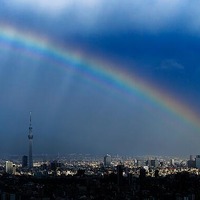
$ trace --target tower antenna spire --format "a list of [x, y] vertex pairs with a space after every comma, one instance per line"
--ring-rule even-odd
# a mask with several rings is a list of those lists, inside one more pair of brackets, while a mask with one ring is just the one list
[[30, 119], [29, 132], [28, 136], [29, 142], [29, 159], [28, 157], [29, 163], [29, 168], [30, 170], [33, 166], [32, 150], [32, 143], [33, 139], [32, 128], [32, 116], [30, 111]]
[[32, 120], [31, 115], [31, 110], [30, 112], [30, 127], [31, 125]]

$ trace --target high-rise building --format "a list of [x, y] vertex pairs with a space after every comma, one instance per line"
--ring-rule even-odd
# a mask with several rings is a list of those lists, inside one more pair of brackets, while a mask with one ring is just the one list
[[200, 155], [197, 155], [195, 159], [196, 167], [196, 168], [200, 169]]
[[159, 162], [156, 157], [155, 160], [150, 160], [150, 166], [153, 167], [157, 168], [159, 166]]
[[14, 166], [13, 162], [9, 161], [6, 161], [6, 173], [12, 174], [15, 173], [16, 169], [15, 164]]
[[61, 167], [61, 162], [59, 162], [56, 160], [55, 160], [51, 162], [50, 165], [51, 170], [56, 171], [57, 169], [57, 168]]
[[32, 152], [32, 145], [33, 139], [32, 128], [32, 124], [31, 119], [32, 121], [31, 116], [31, 111], [30, 114], [30, 118], [29, 133], [28, 137], [29, 141], [29, 152], [28, 165], [29, 169], [33, 167], [33, 163]]
[[174, 159], [171, 159], [170, 162], [170, 166], [174, 166], [175, 164], [175, 163]]
[[104, 156], [104, 166], [107, 167], [111, 165], [111, 156], [107, 154], [108, 155]]
[[24, 168], [28, 167], [28, 156], [24, 155], [22, 158], [22, 167]]
[[195, 168], [196, 166], [196, 162], [193, 156], [194, 155], [190, 155], [190, 160], [187, 161], [188, 168]]
[[195, 168], [196, 167], [196, 163], [195, 160], [188, 160], [187, 163], [188, 168]]
[[16, 166], [17, 165], [13, 164], [12, 174], [16, 174]]

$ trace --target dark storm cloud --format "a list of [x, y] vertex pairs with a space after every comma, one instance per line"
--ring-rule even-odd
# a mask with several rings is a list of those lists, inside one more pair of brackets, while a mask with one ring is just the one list
[[199, 50], [199, 32], [198, 28], [200, 23], [198, 8], [200, 3], [197, 1], [177, 0], [173, 1], [167, 0], [154, 0], [150, 2], [146, 0], [140, 1], [139, 0], [133, 1], [110, 1], [90, 0], [84, 1], [78, 0], [74, 1], [70, 0], [68, 1], [60, 0], [50, 4], [48, 0], [40, 1], [33, 1], [15, 0], [11, 3], [4, 0], [3, 5], [0, 9], [1, 21], [21, 28], [22, 30], [39, 33], [64, 45], [69, 45], [88, 50], [97, 54], [105, 54], [110, 58], [122, 60], [125, 65], [133, 66], [134, 63], [142, 64], [144, 66], [150, 65], [154, 68], [159, 66], [161, 62], [168, 59], [181, 60], [181, 63], [186, 69], [188, 65], [198, 65], [197, 53]]
[[[120, 30], [126, 31], [129, 30], [148, 31], [155, 33], [165, 30], [173, 29], [176, 31], [186, 29], [189, 32], [199, 31], [198, 27], [200, 23], [199, 18], [199, 9], [200, 4], [198, 1], [178, 0], [171, 1], [169, 0], [154, 0], [150, 2], [147, 0], [139, 1], [141, 0], [131, 1], [126, 0], [122, 2], [120, 1], [90, 0], [83, 1], [79, 0], [74, 1], [70, 0], [69, 1], [59, 0], [51, 3], [47, 0], [41, 1], [37, 0], [35, 1], [31, 0], [27, 1], [21, 0], [13, 0], [12, 2], [3, 0], [1, 8], [2, 13], [11, 17], [18, 13], [18, 16], [25, 14], [23, 21], [30, 21], [29, 15], [35, 16], [31, 19], [33, 23], [35, 18], [39, 17], [40, 19], [49, 18], [52, 23], [54, 28], [60, 29], [64, 29], [70, 33], [74, 33], [80, 30], [83, 32], [90, 32], [88, 33], [103, 31]], [[58, 19], [59, 23], [55, 24]]]

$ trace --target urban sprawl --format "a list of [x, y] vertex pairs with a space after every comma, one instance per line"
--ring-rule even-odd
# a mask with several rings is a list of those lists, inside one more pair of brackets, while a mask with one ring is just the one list
[[77, 154], [71, 154], [63, 156], [51, 156], [45, 155], [33, 157], [33, 166], [29, 167], [28, 156], [11, 156], [0, 160], [0, 199], [22, 199], [42, 199], [46, 200], [55, 199], [62, 200], [89, 199], [167, 199], [187, 200], [200, 199], [200, 156], [190, 156], [188, 159], [180, 158], [153, 156], [133, 157], [113, 155], [97, 156]]

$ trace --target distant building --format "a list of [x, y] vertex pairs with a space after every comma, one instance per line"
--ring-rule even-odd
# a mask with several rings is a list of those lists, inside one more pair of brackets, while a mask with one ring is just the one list
[[196, 162], [193, 156], [194, 155], [190, 155], [190, 160], [187, 161], [187, 164], [188, 168], [195, 168], [196, 166]]
[[190, 155], [190, 160], [194, 160], [193, 161], [195, 160], [193, 156], [194, 155]]
[[61, 163], [56, 160], [55, 160], [51, 162], [50, 165], [50, 169], [54, 171], [55, 171], [59, 168], [61, 167]]
[[24, 168], [28, 167], [28, 156], [24, 155], [22, 158], [22, 167]]
[[166, 163], [164, 161], [160, 161], [160, 166], [163, 167]]
[[195, 159], [196, 168], [200, 169], [200, 155], [197, 155]]
[[146, 166], [146, 162], [143, 160], [137, 160], [137, 167], [141, 167]]
[[16, 174], [16, 166], [17, 165], [13, 164], [13, 169], [12, 174]]
[[196, 167], [196, 163], [195, 160], [188, 160], [187, 163], [188, 168], [195, 168]]
[[10, 161], [6, 161], [6, 173], [13, 174], [15, 174], [16, 170], [16, 168], [15, 164], [12, 164], [14, 163]]
[[170, 166], [174, 166], [175, 164], [175, 163], [174, 159], [171, 159], [170, 162]]
[[111, 156], [107, 154], [108, 155], [104, 156], [104, 166], [107, 167], [111, 165]]
[[150, 162], [150, 166], [156, 168], [159, 166], [159, 160], [158, 162], [157, 157], [155, 160], [151, 160]]

